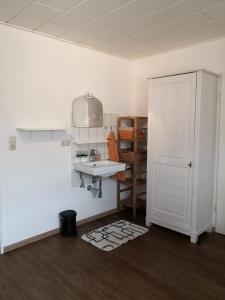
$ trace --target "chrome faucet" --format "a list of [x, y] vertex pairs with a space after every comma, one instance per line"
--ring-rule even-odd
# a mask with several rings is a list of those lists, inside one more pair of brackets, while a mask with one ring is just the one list
[[89, 160], [89, 161], [93, 162], [96, 161], [97, 151], [96, 149], [90, 149]]

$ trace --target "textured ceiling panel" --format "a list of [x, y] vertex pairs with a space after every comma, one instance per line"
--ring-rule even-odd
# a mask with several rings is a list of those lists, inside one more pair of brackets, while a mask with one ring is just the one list
[[23, 9], [33, 2], [35, 1], [31, 0], [0, 0], [0, 6], [6, 7], [9, 8], [16, 10], [21, 10]]
[[175, 19], [184, 17], [207, 8], [216, 6], [216, 5], [220, 4], [225, 3], [225, 1], [223, 0], [187, 0], [189, 1], [184, 1], [178, 4], [168, 8], [163, 11], [167, 16]]
[[69, 28], [56, 24], [55, 24], [51, 22], [48, 22], [43, 25], [39, 27], [38, 26], [37, 32], [43, 33], [48, 35], [51, 36], [58, 37], [62, 35], [70, 30]]
[[218, 6], [205, 11], [204, 10], [204, 14], [212, 20], [223, 20], [225, 17], [225, 5], [221, 5], [223, 6]]
[[25, 9], [20, 13], [15, 16], [10, 22], [10, 23], [30, 29], [35, 29], [46, 22], [49, 21], [57, 16], [60, 12], [56, 9], [44, 6], [37, 2], [38, 3], [34, 2], [36, 3], [33, 3]]
[[213, 39], [221, 38], [225, 36], [225, 0], [41, 0], [37, 1], [33, 0], [0, 0], [0, 22], [32, 31], [45, 34], [63, 40], [130, 59], [135, 59], [173, 49], [189, 46]]
[[6, 7], [0, 6], [0, 20], [3, 22], [5, 22], [12, 18], [16, 13], [17, 11], [13, 9], [10, 9]]
[[122, 8], [97, 19], [95, 22], [96, 23], [100, 25], [109, 29], [123, 23], [131, 21], [136, 20], [149, 14], [151, 14], [159, 9], [178, 2], [180, 2], [176, 0], [138, 0]]
[[98, 25], [90, 23], [89, 23], [80, 27], [69, 31], [60, 37], [63, 39], [75, 42], [76, 43], [78, 43], [86, 40], [92, 37], [102, 33], [104, 33], [107, 31], [103, 28], [98, 26]]
[[40, 0], [39, 2], [46, 5], [47, 6], [53, 7], [60, 10], [65, 11], [82, 2], [84, 0]]

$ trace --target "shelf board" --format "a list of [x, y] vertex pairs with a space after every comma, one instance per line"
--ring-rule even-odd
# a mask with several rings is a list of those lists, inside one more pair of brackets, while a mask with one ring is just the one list
[[[131, 153], [133, 154], [134, 152], [134, 150], [129, 148], [124, 148], [126, 149], [122, 149], [118, 150], [118, 153], [121, 155], [128, 153], [128, 154]], [[147, 154], [147, 150], [143, 149], [138, 149], [135, 153], [139, 154], [139, 153], [143, 154]]]
[[[119, 180], [120, 184], [125, 185], [131, 187], [133, 186], [133, 178], [128, 178], [124, 181], [120, 181]], [[146, 184], [146, 179], [144, 179], [138, 178], [136, 181], [136, 185], [138, 186]]]
[[120, 120], [126, 120], [131, 119], [129, 120], [142, 119], [148, 119], [148, 117], [140, 116], [124, 116], [117, 118]]
[[[121, 199], [121, 204], [124, 206], [131, 208], [132, 208], [134, 207], [133, 203], [133, 199], [130, 197], [122, 200]], [[145, 200], [136, 199], [136, 203], [135, 207], [137, 208], [142, 206], [145, 205]]]
[[120, 190], [120, 194], [121, 192], [125, 192], [133, 189], [131, 188], [133, 187], [126, 187], [128, 188], [124, 188]]
[[28, 131], [65, 131], [66, 129], [66, 127], [19, 127], [21, 128], [16, 128], [17, 131], [25, 131], [23, 132]]
[[142, 201], [146, 201], [146, 191], [142, 191], [144, 192], [139, 193], [136, 195], [137, 199], [138, 200]]
[[121, 142], [132, 142], [130, 143], [139, 142], [147, 142], [147, 138], [141, 139], [133, 139], [135, 138], [131, 139], [124, 139], [118, 138], [118, 141]]
[[147, 154], [147, 149], [139, 149], [141, 148], [137, 149], [137, 153], [143, 153]]
[[147, 175], [147, 171], [145, 170], [140, 170], [142, 171], [137, 171], [137, 176], [146, 175]]
[[82, 141], [78, 141], [74, 140], [73, 143], [80, 145], [85, 144], [95, 144], [106, 143], [109, 141], [105, 139], [106, 140], [94, 140]]

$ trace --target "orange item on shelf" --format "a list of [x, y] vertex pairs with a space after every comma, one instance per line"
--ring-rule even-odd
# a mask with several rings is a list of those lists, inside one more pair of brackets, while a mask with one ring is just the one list
[[[125, 140], [130, 140], [134, 139], [134, 129], [132, 128], [119, 128], [119, 135], [120, 139]], [[145, 135], [142, 129], [136, 129], [137, 137], [139, 139], [144, 139], [145, 137]]]
[[119, 135], [120, 139], [133, 139], [134, 137], [134, 132], [132, 128], [128, 129], [119, 128]]
[[[107, 144], [108, 146], [108, 150], [109, 158], [112, 162], [113, 161], [119, 162], [119, 156], [118, 152], [116, 139], [114, 133], [112, 132], [110, 132], [107, 138], [108, 142]], [[123, 171], [119, 171], [121, 172], [117, 172], [117, 175], [116, 173], [115, 178], [121, 181], [125, 181], [125, 172]]]

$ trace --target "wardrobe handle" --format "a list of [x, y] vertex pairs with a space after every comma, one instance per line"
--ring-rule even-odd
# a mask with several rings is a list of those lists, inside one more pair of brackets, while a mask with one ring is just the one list
[[192, 167], [192, 162], [190, 160], [190, 163], [188, 165], [191, 169]]

